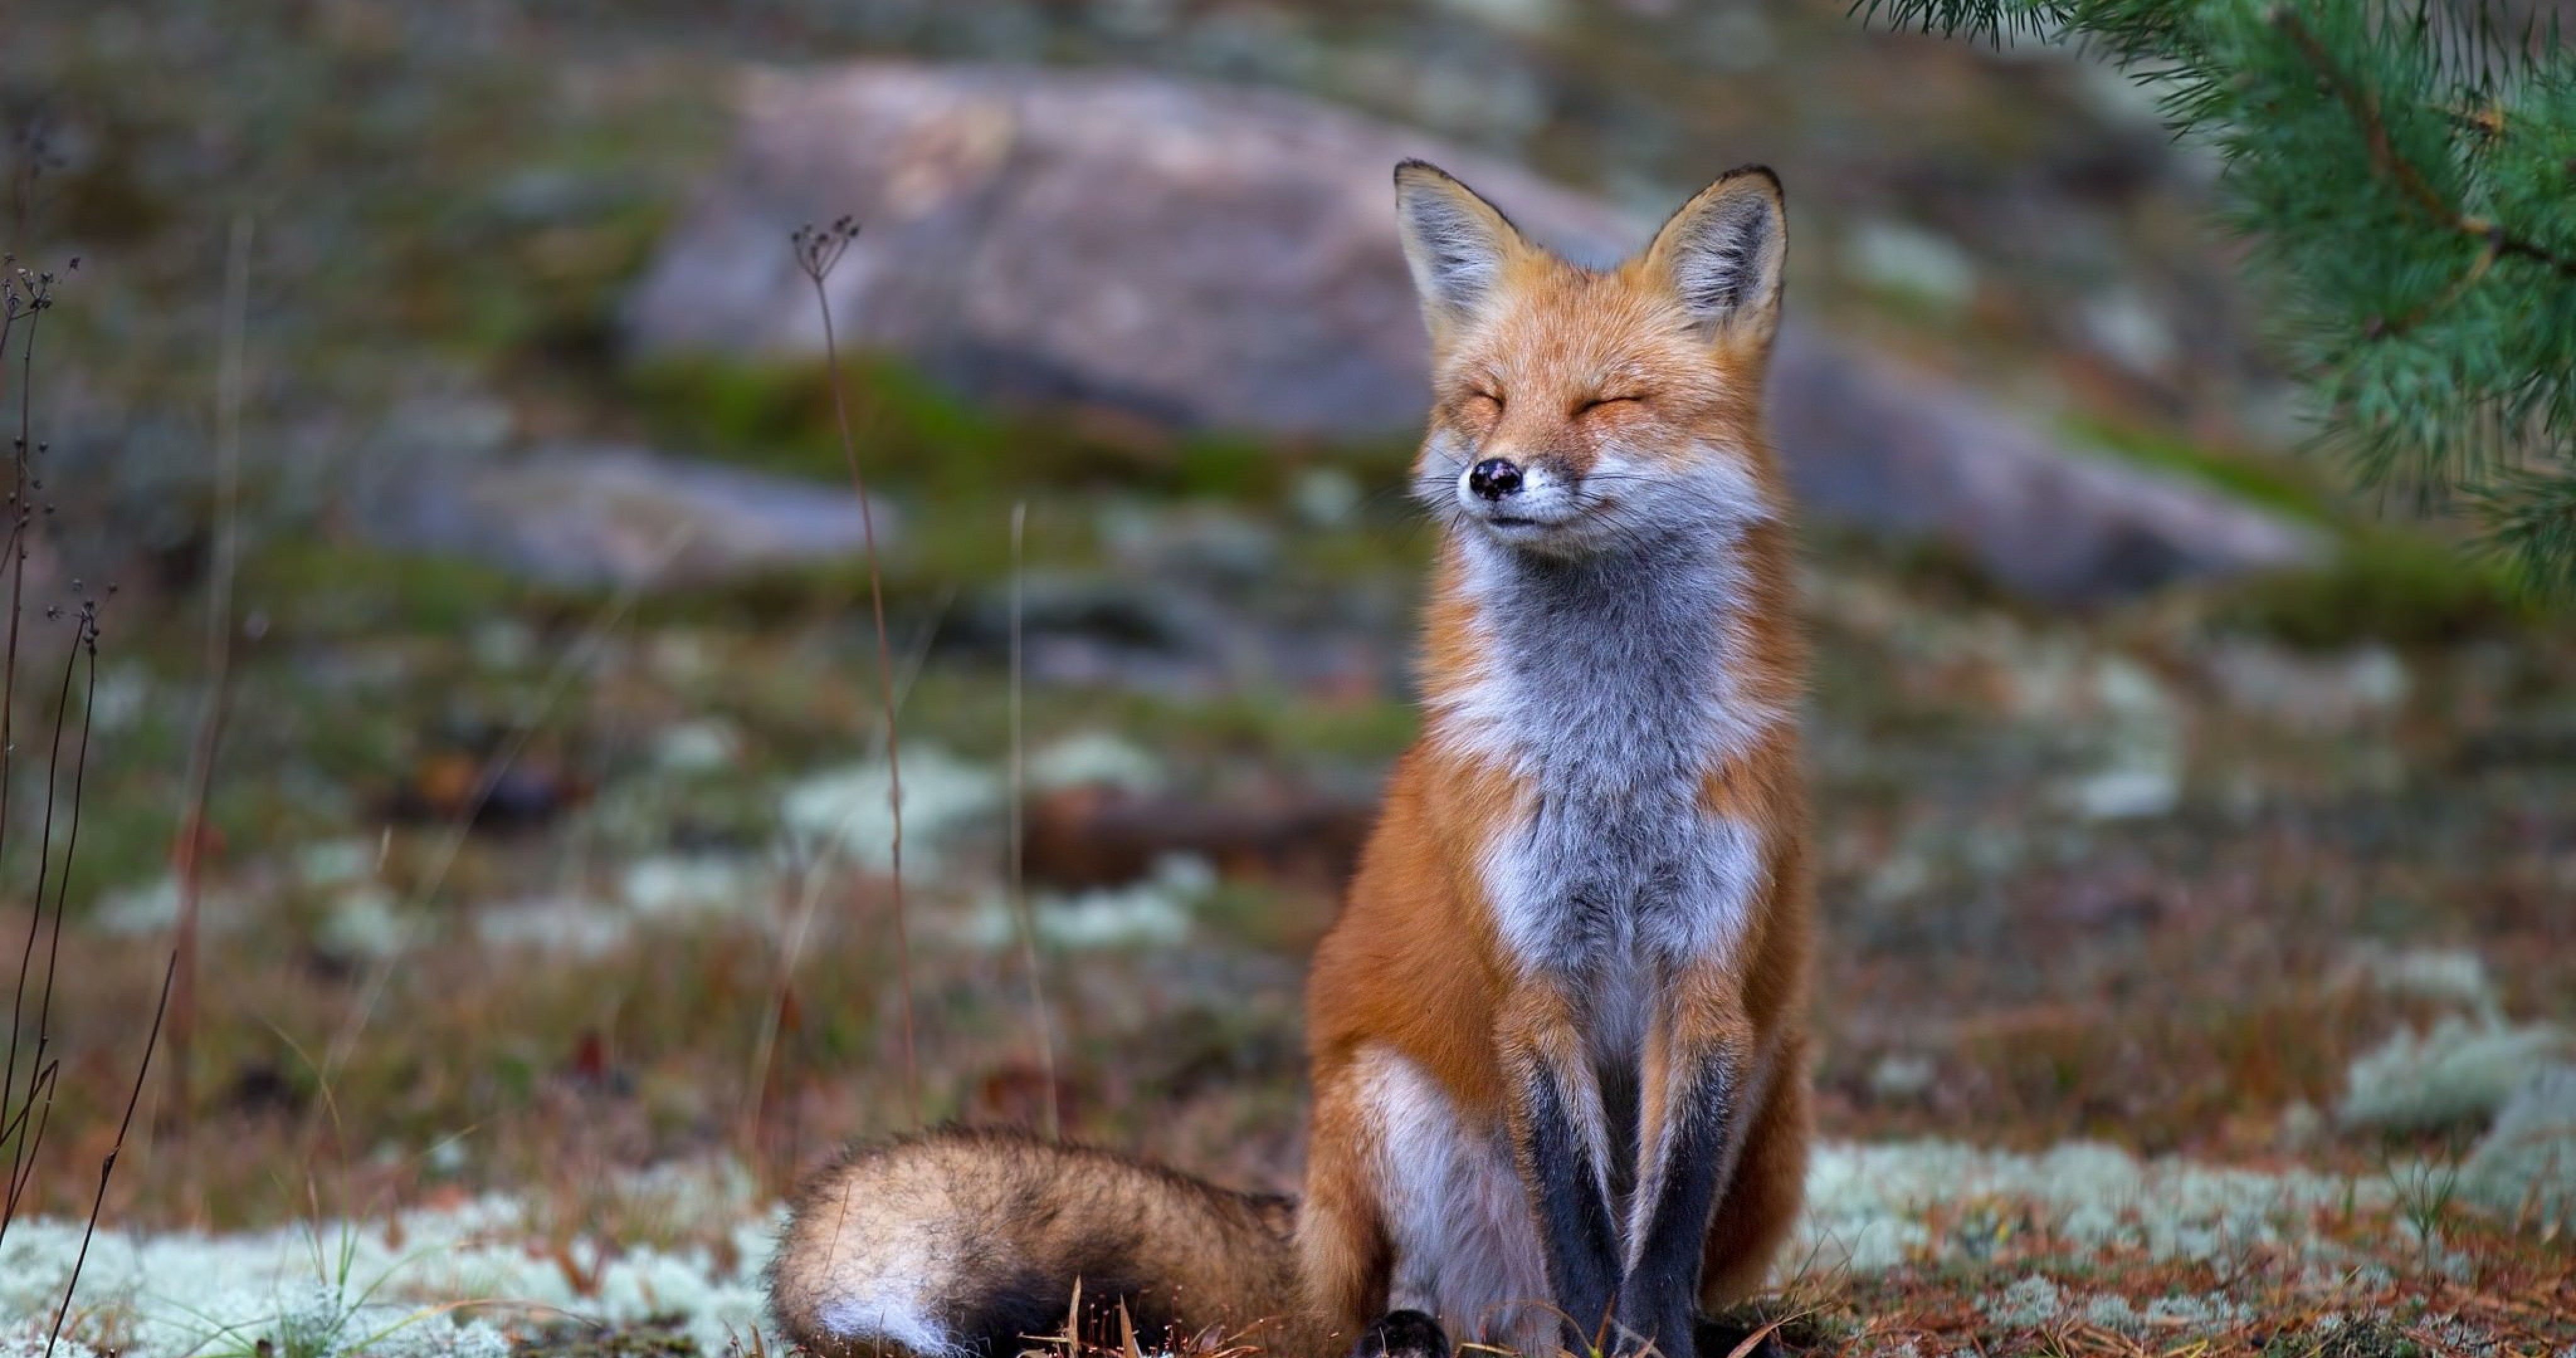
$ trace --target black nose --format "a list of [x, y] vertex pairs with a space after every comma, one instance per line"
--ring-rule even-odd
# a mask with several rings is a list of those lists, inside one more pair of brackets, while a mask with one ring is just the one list
[[1468, 474], [1468, 487], [1472, 493], [1488, 501], [1497, 501], [1520, 490], [1523, 483], [1522, 471], [1517, 465], [1503, 458], [1492, 458], [1479, 463]]

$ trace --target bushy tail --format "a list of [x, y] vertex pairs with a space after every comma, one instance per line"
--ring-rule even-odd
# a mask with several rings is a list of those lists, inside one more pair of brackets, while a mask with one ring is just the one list
[[1065, 1330], [1078, 1279], [1085, 1329], [1114, 1328], [1121, 1306], [1147, 1346], [1208, 1332], [1265, 1339], [1275, 1352], [1298, 1326], [1292, 1199], [1236, 1193], [1113, 1154], [996, 1131], [951, 1130], [855, 1148], [809, 1180], [797, 1196], [768, 1277], [772, 1313], [788, 1338], [827, 1358], [909, 1354], [919, 1358], [1005, 1358]]

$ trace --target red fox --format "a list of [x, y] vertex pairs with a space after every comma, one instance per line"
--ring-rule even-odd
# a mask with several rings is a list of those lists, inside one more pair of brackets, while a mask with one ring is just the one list
[[1612, 269], [1577, 267], [1525, 240], [1502, 213], [1434, 166], [1406, 161], [1395, 173], [1400, 233], [1431, 337], [1435, 396], [1413, 488], [1444, 531], [1427, 623], [1423, 735], [1397, 766], [1341, 915], [1320, 946], [1308, 990], [1314, 1099], [1303, 1200], [1250, 1199], [1108, 1155], [992, 1133], [945, 1132], [861, 1151], [815, 1178], [795, 1205], [770, 1276], [773, 1311], [790, 1338], [824, 1353], [1007, 1354], [1063, 1326], [1072, 1297], [1125, 1306], [1142, 1330], [1221, 1331], [1288, 1355], [1444, 1355], [1452, 1335], [1535, 1355], [1564, 1350], [1695, 1358], [1697, 1315], [1757, 1287], [1800, 1206], [1809, 1132], [1804, 1018], [1811, 922], [1796, 720], [1805, 657], [1792, 617], [1788, 506], [1760, 418], [1763, 375], [1779, 314], [1786, 231], [1778, 180], [1760, 167], [1726, 174], [1675, 212], [1642, 254]]

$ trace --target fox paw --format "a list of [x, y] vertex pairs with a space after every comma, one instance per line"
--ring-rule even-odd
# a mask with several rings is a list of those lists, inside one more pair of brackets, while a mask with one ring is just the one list
[[1350, 1358], [1449, 1358], [1450, 1346], [1438, 1321], [1428, 1314], [1414, 1310], [1394, 1310], [1372, 1324], [1362, 1333], [1351, 1352]]

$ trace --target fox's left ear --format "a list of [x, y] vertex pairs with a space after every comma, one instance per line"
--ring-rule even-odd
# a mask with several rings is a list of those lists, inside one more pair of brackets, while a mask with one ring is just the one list
[[1782, 190], [1777, 176], [1766, 167], [1750, 166], [1728, 172], [1688, 201], [1662, 226], [1644, 258], [1648, 271], [1665, 279], [1703, 334], [1713, 343], [1767, 343], [1777, 326], [1786, 246], [1786, 230]]
[[1455, 178], [1422, 160], [1405, 160], [1394, 171], [1400, 239], [1435, 348], [1441, 348], [1456, 329], [1488, 311], [1502, 294], [1511, 264], [1530, 249], [1512, 223], [1499, 210]]

